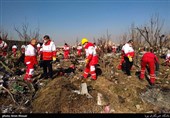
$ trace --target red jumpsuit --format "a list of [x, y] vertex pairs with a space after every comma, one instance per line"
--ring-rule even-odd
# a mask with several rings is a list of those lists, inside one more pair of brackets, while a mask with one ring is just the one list
[[97, 79], [95, 70], [95, 66], [98, 62], [98, 57], [93, 43], [89, 42], [84, 46], [86, 54], [86, 59], [90, 60], [89, 61], [86, 65], [83, 76], [85, 77], [83, 78], [87, 78], [90, 71], [91, 77], [94, 81], [95, 80]]
[[32, 80], [31, 79], [34, 73], [34, 65], [38, 64], [37, 63], [36, 50], [34, 46], [30, 44], [26, 46], [25, 51], [25, 63], [27, 67], [26, 72], [24, 79], [25, 81], [32, 82]]
[[14, 56], [15, 57], [16, 57], [17, 47], [18, 46], [14, 45], [12, 47], [12, 52]]
[[156, 79], [155, 74], [155, 63], [158, 62], [158, 59], [155, 54], [154, 54], [150, 52], [146, 52], [143, 56], [141, 60], [141, 68], [140, 79], [144, 79], [145, 77], [145, 71], [147, 64], [149, 66], [150, 72], [150, 83], [153, 84], [155, 83], [155, 77]]
[[122, 69], [122, 65], [124, 62], [124, 58], [125, 54], [124, 56], [124, 51], [122, 50], [120, 63], [118, 66], [118, 69], [121, 70]]
[[82, 46], [78, 45], [80, 46], [77, 46], [77, 52], [78, 56], [81, 56], [82, 50]]
[[168, 51], [168, 54], [166, 56], [166, 66], [169, 66], [170, 62], [170, 51]]
[[64, 52], [64, 59], [68, 59], [69, 57], [70, 49], [68, 45], [64, 45], [64, 50], [63, 48]]
[[0, 56], [1, 56], [5, 57], [7, 54], [7, 50], [6, 52], [7, 48], [7, 43], [1, 40], [0, 41], [0, 48], [1, 52], [0, 50]]

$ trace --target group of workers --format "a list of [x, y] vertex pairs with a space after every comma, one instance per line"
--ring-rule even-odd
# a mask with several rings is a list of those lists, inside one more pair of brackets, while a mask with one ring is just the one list
[[[45, 79], [49, 78], [53, 79], [53, 71], [52, 64], [51, 62], [56, 60], [56, 53], [57, 53], [55, 44], [50, 38], [47, 34], [43, 37], [43, 41], [42, 45], [39, 44], [37, 39], [33, 38], [27, 46], [23, 45], [21, 46], [21, 50], [22, 54], [25, 54], [25, 59], [24, 61], [27, 69], [24, 78], [25, 81], [32, 82], [32, 79], [34, 71], [34, 66], [38, 64], [37, 57], [38, 54], [42, 60], [43, 64], [43, 73], [40, 78], [44, 78]], [[91, 80], [95, 80], [97, 79], [96, 70], [96, 64], [98, 64], [98, 62], [99, 58], [96, 49], [97, 51], [97, 45], [96, 47], [95, 43], [89, 42], [87, 38], [83, 38], [80, 42], [82, 43], [77, 46], [77, 56], [81, 56], [83, 48], [84, 48], [86, 56], [85, 61], [86, 64], [83, 75], [82, 74], [83, 79], [87, 79], [89, 74], [91, 75]], [[140, 78], [142, 81], [145, 77], [145, 73], [147, 65], [149, 67], [150, 79], [150, 84], [153, 85], [155, 84], [155, 80], [156, 78], [155, 73], [156, 63], [158, 64], [159, 62], [157, 57], [154, 53], [152, 48], [147, 48], [141, 59], [141, 65]], [[125, 73], [126, 75], [127, 73], [128, 78], [131, 78], [131, 67], [132, 69], [135, 53], [135, 52], [133, 48], [133, 40], [129, 40], [127, 43], [122, 46], [122, 53], [119, 66], [118, 65], [118, 69], [124, 69]], [[8, 46], [6, 42], [2, 40], [1, 36], [0, 39], [0, 56], [6, 56], [7, 54], [7, 48]], [[64, 54], [64, 59], [69, 59], [70, 50], [70, 46], [66, 43], [65, 43], [63, 48]], [[16, 57], [17, 47], [18, 46], [14, 45], [12, 47], [12, 52], [14, 57]], [[170, 62], [170, 49], [166, 57], [166, 64], [168, 65]], [[116, 47], [114, 44], [112, 47], [114, 53], [116, 53]]]

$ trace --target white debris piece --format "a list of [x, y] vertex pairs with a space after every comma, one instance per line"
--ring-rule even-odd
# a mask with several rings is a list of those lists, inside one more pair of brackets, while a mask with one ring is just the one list
[[87, 88], [87, 84], [86, 83], [82, 83], [80, 87], [80, 90], [77, 90], [71, 91], [78, 94], [85, 95], [88, 97], [86, 98], [93, 98], [88, 92]]
[[79, 94], [80, 94], [80, 91], [78, 90], [73, 90], [72, 92]]
[[2, 113], [8, 113], [8, 108], [7, 108], [3, 110], [2, 109]]
[[140, 108], [140, 105], [136, 105], [137, 110], [141, 109]]
[[102, 99], [103, 95], [100, 93], [98, 93], [97, 96], [97, 104], [100, 105], [104, 105], [102, 103]]
[[87, 98], [94, 98], [88, 93], [86, 94]]
[[86, 83], [82, 83], [80, 88], [80, 92], [83, 96], [83, 94], [87, 94], [88, 92], [87, 88], [87, 84]]
[[39, 83], [40, 86], [44, 86], [44, 83]]
[[110, 113], [110, 106], [108, 105], [104, 107], [104, 113]]
[[111, 108], [110, 113], [114, 113], [115, 111], [116, 110], [112, 109]]
[[0, 75], [0, 79], [4, 78], [3, 77], [3, 75]]

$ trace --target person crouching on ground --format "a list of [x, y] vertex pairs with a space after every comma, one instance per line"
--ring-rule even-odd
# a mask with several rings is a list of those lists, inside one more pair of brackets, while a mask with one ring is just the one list
[[153, 53], [153, 49], [152, 48], [148, 48], [146, 53], [142, 56], [141, 63], [141, 69], [140, 78], [142, 81], [145, 77], [145, 70], [147, 65], [149, 67], [150, 79], [150, 85], [154, 85], [155, 83], [156, 76], [155, 73], [156, 67], [156, 63], [159, 63], [158, 60], [157, 56]]

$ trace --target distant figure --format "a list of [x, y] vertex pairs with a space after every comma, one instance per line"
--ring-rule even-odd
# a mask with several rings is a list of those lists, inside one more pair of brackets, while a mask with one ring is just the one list
[[166, 55], [166, 66], [170, 66], [170, 48], [169, 48]]
[[6, 42], [2, 40], [1, 35], [0, 37], [0, 56], [5, 57], [6, 57], [7, 53], [7, 48], [8, 46]]
[[37, 50], [39, 56], [40, 54], [40, 50], [41, 46], [39, 42], [37, 45]]
[[82, 51], [82, 47], [80, 43], [77, 47], [77, 55], [80, 56], [81, 56]]
[[99, 46], [96, 45], [96, 43], [92, 43], [94, 44], [94, 48], [95, 48], [97, 54], [101, 53], [100, 52], [100, 50]]
[[153, 49], [151, 48], [147, 49], [147, 52], [142, 56], [141, 63], [141, 69], [140, 78], [142, 81], [145, 77], [145, 70], [147, 65], [149, 67], [150, 79], [150, 84], [153, 85], [155, 84], [155, 80], [156, 78], [155, 73], [156, 67], [156, 63], [159, 63], [157, 56], [153, 53]]
[[16, 57], [17, 47], [15, 43], [12, 47], [12, 52], [14, 57]]
[[35, 38], [31, 39], [31, 40], [30, 44], [26, 46], [25, 51], [25, 63], [27, 67], [25, 77], [24, 75], [24, 80], [30, 82], [32, 82], [32, 77], [34, 73], [34, 66], [38, 64], [37, 59], [36, 52], [37, 54], [36, 50], [35, 46], [36, 48], [37, 39], [33, 39]]
[[115, 44], [113, 44], [112, 47], [112, 52], [115, 53], [116, 53], [116, 48], [117, 48]]
[[120, 45], [118, 48], [120, 52], [121, 49], [121, 57], [120, 64], [118, 66], [118, 70], [122, 70], [123, 68], [123, 63], [125, 62], [124, 57], [125, 56], [123, 48], [124, 44], [122, 47], [122, 50]]
[[18, 66], [19, 66], [20, 63], [24, 63], [25, 54], [25, 50], [26, 46], [24, 44], [23, 46], [22, 44], [21, 48], [20, 52], [21, 50], [21, 55], [15, 65]]
[[21, 53], [24, 54], [25, 54], [25, 45], [22, 45], [21, 48]]
[[63, 48], [64, 52], [64, 59], [68, 59], [69, 58], [70, 48], [66, 42]]

